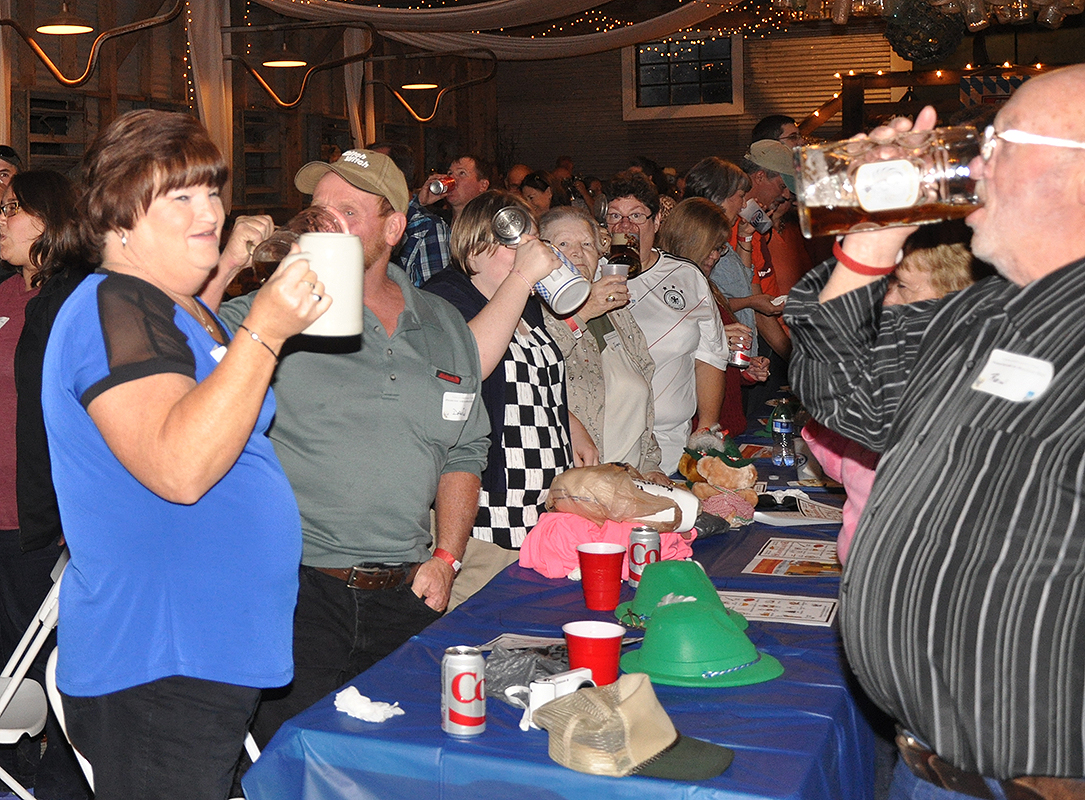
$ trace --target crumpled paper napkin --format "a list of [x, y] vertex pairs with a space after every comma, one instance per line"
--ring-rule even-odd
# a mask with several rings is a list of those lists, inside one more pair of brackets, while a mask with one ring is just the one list
[[361, 694], [355, 686], [349, 686], [337, 694], [335, 700], [335, 706], [337, 710], [355, 718], [374, 723], [384, 722], [394, 716], [405, 714], [404, 710], [399, 707], [398, 703], [390, 704], [385, 702], [373, 701]]

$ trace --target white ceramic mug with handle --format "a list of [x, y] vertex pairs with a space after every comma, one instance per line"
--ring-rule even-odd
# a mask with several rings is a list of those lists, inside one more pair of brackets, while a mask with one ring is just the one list
[[363, 325], [363, 282], [364, 264], [361, 240], [353, 234], [322, 232], [309, 232], [301, 235], [298, 240], [302, 252], [289, 255], [283, 260], [285, 265], [299, 259], [308, 259], [311, 268], [323, 283], [325, 294], [332, 298], [332, 304], [324, 314], [302, 332], [307, 335], [334, 337], [356, 336], [361, 334]]

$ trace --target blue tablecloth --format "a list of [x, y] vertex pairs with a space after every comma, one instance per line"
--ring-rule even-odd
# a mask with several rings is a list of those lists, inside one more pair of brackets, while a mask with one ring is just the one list
[[[333, 694], [285, 724], [244, 779], [245, 795], [252, 800], [329, 800], [336, 798], [479, 800], [490, 798], [593, 800], [604, 798], [768, 798], [804, 800], [859, 800], [874, 796], [873, 736], [854, 699], [836, 628], [752, 622], [747, 632], [755, 644], [780, 660], [786, 671], [781, 678], [754, 686], [708, 690], [656, 685], [656, 694], [681, 733], [723, 744], [735, 751], [734, 762], [724, 774], [710, 781], [685, 783], [638, 777], [612, 778], [582, 774], [557, 765], [547, 756], [547, 732], [518, 730], [521, 711], [491, 697], [487, 704], [487, 731], [466, 741], [445, 735], [440, 728], [440, 662], [446, 646], [485, 643], [503, 631], [561, 637], [561, 624], [576, 619], [614, 619], [607, 613], [586, 611], [578, 582], [548, 579], [514, 565], [497, 577], [484, 590], [350, 683], [371, 699], [399, 703], [406, 713], [381, 724], [364, 723], [334, 710]], [[800, 579], [739, 574], [770, 536], [834, 538], [833, 527], [774, 529], [758, 525], [695, 543], [695, 553], [719, 588], [835, 597], [839, 580], [821, 577]], [[623, 600], [632, 599], [632, 589], [624, 588]]]

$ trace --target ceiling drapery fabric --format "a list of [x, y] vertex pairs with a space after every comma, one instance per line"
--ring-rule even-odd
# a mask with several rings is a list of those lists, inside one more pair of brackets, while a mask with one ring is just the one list
[[[200, 120], [207, 129], [211, 138], [229, 163], [233, 157], [232, 82], [228, 79], [228, 68], [224, 60], [223, 37], [220, 28], [229, 25], [229, 4], [214, 0], [188, 0], [188, 35], [192, 73]], [[230, 185], [222, 193], [224, 205], [229, 211], [231, 196]]]
[[[681, 30], [702, 24], [737, 4], [738, 0], [694, 0], [649, 20], [603, 32], [579, 35], [528, 38], [473, 32], [527, 24], [528, 9], [534, 10], [534, 21], [539, 21], [538, 7], [546, 8], [545, 19], [556, 19], [596, 5], [568, 0], [543, 3], [535, 0], [496, 0], [455, 9], [425, 10], [383, 9], [326, 0], [322, 2], [303, 2], [299, 0], [255, 0], [281, 14], [313, 20], [367, 21], [376, 26], [382, 36], [429, 51], [444, 51], [480, 48], [492, 50], [500, 60], [525, 61], [583, 56], [616, 49], [662, 38]], [[495, 6], [487, 24], [464, 25], [456, 20], [459, 15]], [[443, 15], [447, 22], [439, 26], [432, 24], [436, 18], [423, 20], [419, 15]], [[496, 14], [499, 5], [503, 15]], [[511, 16], [514, 11], [524, 16]]]
[[598, 5], [598, 0], [495, 0], [450, 8], [422, 9], [400, 9], [326, 0], [255, 0], [261, 5], [283, 15], [314, 21], [366, 21], [378, 28], [420, 32], [466, 32], [532, 24], [576, 14]]
[[[0, 144], [11, 142], [12, 99], [11, 94], [11, 70], [12, 66], [11, 49], [15, 43], [15, 34], [5, 25], [0, 31]], [[11, 0], [0, 0], [0, 18], [10, 18], [12, 10]], [[29, 158], [29, 153], [20, 153], [25, 162]]]
[[[355, 62], [344, 66], [344, 76], [349, 122], [350, 122], [352, 139], [355, 148], [361, 148], [367, 143], [363, 120], [359, 116], [363, 109], [362, 96], [365, 73], [365, 62]], [[343, 49], [344, 55], [363, 52], [368, 45], [371, 34], [367, 30], [356, 28], [345, 28], [343, 36]]]
[[527, 61], [585, 56], [664, 38], [679, 31], [703, 24], [737, 4], [738, 0], [728, 2], [702, 2], [688, 3], [675, 10], [647, 21], [603, 32], [579, 35], [529, 38], [477, 33], [443, 33], [425, 34], [380, 30], [381, 36], [426, 50], [443, 51], [470, 48], [485, 48], [494, 52], [498, 59], [506, 61]]

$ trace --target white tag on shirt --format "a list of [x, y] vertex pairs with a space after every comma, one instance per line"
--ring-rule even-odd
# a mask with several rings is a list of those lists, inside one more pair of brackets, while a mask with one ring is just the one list
[[449, 421], [465, 421], [468, 417], [472, 408], [476, 395], [475, 393], [449, 392], [444, 393], [443, 399], [442, 418]]
[[8, 317], [4, 316], [0, 316], [0, 328], [1, 328], [11, 319]]
[[612, 330], [606, 333], [605, 333], [603, 337], [607, 347], [615, 351], [621, 350], [622, 348], [621, 336], [617, 330]]
[[1038, 398], [1046, 392], [1054, 376], [1054, 366], [1049, 362], [999, 349], [995, 349], [973, 383], [972, 388], [979, 391], [1015, 402], [1027, 402]]
[[219, 345], [211, 350], [209, 354], [217, 362], [221, 362], [225, 355], [227, 351], [227, 347], [224, 345]]

